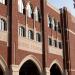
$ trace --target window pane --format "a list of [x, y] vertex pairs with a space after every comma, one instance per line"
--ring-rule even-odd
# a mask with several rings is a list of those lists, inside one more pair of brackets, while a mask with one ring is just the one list
[[48, 41], [50, 46], [51, 44], [52, 46], [52, 39], [50, 37]]
[[34, 35], [33, 31], [29, 30], [28, 35], [29, 39], [34, 39]]
[[37, 33], [36, 36], [36, 41], [40, 42], [41, 41], [41, 37], [39, 33]]
[[58, 41], [54, 40], [54, 46], [57, 47], [57, 42]]
[[59, 48], [62, 49], [62, 42], [59, 42]]
[[2, 30], [1, 22], [1, 18], [0, 21], [0, 30]]
[[52, 28], [52, 19], [49, 15], [48, 18], [48, 27]]
[[21, 13], [25, 12], [24, 11], [24, 6], [22, 0], [18, 0], [18, 11]]
[[32, 7], [28, 2], [26, 7], [27, 11], [27, 15], [28, 17], [32, 17], [33, 15]]

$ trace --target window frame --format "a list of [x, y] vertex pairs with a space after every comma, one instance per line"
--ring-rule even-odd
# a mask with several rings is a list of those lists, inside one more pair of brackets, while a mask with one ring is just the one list
[[40, 33], [36, 33], [36, 41], [41, 42], [41, 34]]
[[5, 19], [1, 18], [0, 19], [0, 31], [7, 31], [7, 23]]
[[28, 38], [33, 40], [34, 38], [34, 32], [32, 30], [28, 30]]
[[26, 37], [26, 31], [25, 27], [21, 26], [19, 26], [19, 36], [22, 37]]

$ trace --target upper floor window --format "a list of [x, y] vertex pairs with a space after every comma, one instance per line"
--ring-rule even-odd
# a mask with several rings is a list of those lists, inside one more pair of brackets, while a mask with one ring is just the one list
[[53, 17], [52, 20], [52, 27], [54, 31], [55, 25], [55, 21]]
[[5, 20], [4, 19], [0, 19], [0, 30], [3, 31], [7, 31], [7, 24]]
[[52, 19], [49, 15], [48, 18], [48, 27], [52, 28]]
[[0, 3], [5, 4], [7, 4], [7, 0], [0, 0]]
[[57, 31], [57, 21], [55, 19], [54, 22], [55, 26], [54, 24], [54, 30]]
[[54, 46], [57, 47], [57, 40], [54, 40]]
[[40, 33], [36, 33], [36, 41], [40, 42], [41, 41], [41, 37]]
[[26, 31], [24, 27], [22, 26], [20, 26], [19, 29], [19, 36], [24, 37], [26, 36]]
[[32, 30], [30, 30], [29, 29], [28, 34], [29, 39], [34, 39], [34, 34]]
[[49, 45], [52, 45], [52, 39], [50, 37], [48, 40]]
[[41, 15], [40, 10], [36, 7], [34, 11], [34, 14], [35, 20], [40, 22], [41, 20]]
[[62, 49], [62, 42], [58, 42], [59, 48]]
[[60, 22], [58, 22], [58, 32], [61, 33], [61, 29]]
[[21, 13], [25, 13], [23, 2], [22, 0], [18, 0], [18, 11]]
[[31, 18], [32, 17], [33, 19], [33, 12], [32, 5], [29, 3], [27, 3], [26, 8], [27, 12], [27, 16]]

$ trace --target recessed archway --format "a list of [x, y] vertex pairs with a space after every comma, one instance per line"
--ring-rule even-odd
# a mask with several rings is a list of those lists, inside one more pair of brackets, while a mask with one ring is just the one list
[[40, 75], [40, 72], [38, 68], [35, 63], [31, 60], [27, 60], [22, 66], [19, 71], [19, 75]]
[[56, 63], [54, 64], [53, 64], [50, 70], [50, 75], [62, 75], [61, 71], [58, 65]]
[[0, 65], [0, 75], [4, 75], [3, 72], [2, 68], [1, 67]]
[[3, 57], [0, 55], [0, 75], [8, 75], [8, 69], [7, 64]]

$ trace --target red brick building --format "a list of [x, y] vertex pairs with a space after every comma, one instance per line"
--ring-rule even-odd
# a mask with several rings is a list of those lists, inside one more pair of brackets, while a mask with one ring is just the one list
[[75, 35], [75, 26], [74, 28], [75, 22], [75, 17], [73, 17], [67, 9], [66, 7], [63, 8], [59, 10], [52, 6], [53, 5], [48, 4], [46, 0], [0, 0], [0, 75], [74, 75], [75, 73], [75, 67], [74, 63], [75, 63], [74, 54], [75, 52], [74, 50], [75, 46], [74, 48], [75, 39], [74, 41]]

